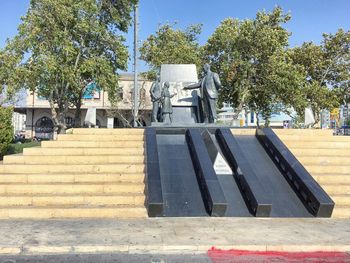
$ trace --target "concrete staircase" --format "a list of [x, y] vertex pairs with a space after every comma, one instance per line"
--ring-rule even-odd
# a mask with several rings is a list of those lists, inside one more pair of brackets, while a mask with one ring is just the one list
[[350, 136], [332, 136], [332, 130], [319, 130], [305, 129], [301, 130], [291, 129], [276, 129], [275, 132], [284, 143], [304, 166], [314, 178], [330, 196], [336, 204], [332, 216], [338, 218], [350, 218]]
[[13, 155], [5, 156], [3, 163], [0, 167], [0, 219], [14, 218], [126, 218], [147, 217], [144, 192], [145, 188], [144, 139], [144, 129], [73, 129], [72, 134], [58, 135], [57, 141], [43, 141], [41, 147], [24, 149], [23, 155]]

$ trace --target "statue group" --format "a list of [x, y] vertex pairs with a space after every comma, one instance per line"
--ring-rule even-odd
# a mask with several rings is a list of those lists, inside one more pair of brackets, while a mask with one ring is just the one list
[[[200, 89], [202, 108], [203, 108], [204, 122], [207, 123], [215, 123], [217, 119], [216, 104], [218, 97], [219, 91], [221, 88], [221, 83], [218, 74], [211, 71], [209, 64], [205, 64], [203, 70], [204, 68], [204, 77], [197, 83], [184, 87], [185, 90], [196, 89]], [[169, 87], [169, 82], [165, 82], [163, 89], [158, 76], [156, 81], [152, 85], [150, 91], [153, 104], [152, 117], [152, 122], [159, 122], [172, 123], [172, 109], [171, 98], [177, 94], [170, 94]]]
[[172, 114], [173, 110], [172, 109], [171, 98], [176, 95], [176, 93], [172, 94], [170, 94], [169, 87], [170, 86], [169, 82], [165, 82], [163, 87], [162, 89], [161, 84], [159, 78], [157, 78], [157, 79], [152, 85], [151, 90], [150, 88], [151, 99], [153, 103], [152, 116], [152, 122], [159, 122], [172, 123]]

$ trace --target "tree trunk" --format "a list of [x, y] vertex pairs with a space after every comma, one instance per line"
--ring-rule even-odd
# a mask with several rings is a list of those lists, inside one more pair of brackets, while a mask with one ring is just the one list
[[237, 120], [239, 115], [243, 108], [243, 103], [240, 103], [237, 108], [236, 107], [233, 113], [233, 117], [231, 122], [231, 126], [235, 125], [234, 124], [234, 121]]
[[82, 102], [80, 98], [79, 102], [77, 102], [75, 106], [76, 106], [74, 121], [74, 127], [76, 128], [80, 128], [81, 126], [81, 110]]
[[316, 127], [318, 124], [320, 120], [319, 114], [314, 114], [314, 117], [315, 121], [313, 125], [312, 123], [312, 127], [315, 128], [316, 128]]
[[317, 108], [316, 110], [314, 106], [312, 109], [314, 117], [315, 122], [311, 125], [312, 128], [316, 128], [316, 127], [318, 124], [320, 120], [320, 112]]
[[265, 121], [264, 127], [267, 127], [265, 128], [269, 127], [270, 123], [270, 119], [267, 117], [266, 116]]
[[53, 97], [53, 91], [51, 91], [49, 98], [49, 102], [51, 113], [52, 119], [54, 123], [54, 132], [57, 132], [57, 134], [64, 134], [66, 129], [66, 126], [64, 120], [64, 116], [63, 119], [63, 123], [62, 120], [62, 114], [63, 116], [62, 110], [59, 109], [63, 107], [59, 107], [58, 110], [56, 109], [55, 104]]

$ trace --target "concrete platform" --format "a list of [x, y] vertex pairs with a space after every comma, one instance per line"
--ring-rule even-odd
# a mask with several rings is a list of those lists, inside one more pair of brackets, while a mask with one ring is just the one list
[[214, 247], [218, 249], [236, 249], [260, 251], [286, 251], [290, 252], [333, 251], [350, 252], [350, 219], [300, 219], [296, 218], [292, 219], [271, 218], [267, 219], [251, 218], [150, 218], [148, 219], [116, 220], [50, 220], [38, 221], [16, 220], [0, 220], [0, 254], [23, 255], [43, 254], [126, 253], [182, 254], [187, 253], [203, 254]]

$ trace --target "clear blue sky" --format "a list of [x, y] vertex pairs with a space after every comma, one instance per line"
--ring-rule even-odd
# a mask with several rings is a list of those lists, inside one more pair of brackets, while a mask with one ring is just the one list
[[[190, 24], [203, 23], [203, 31], [199, 41], [203, 44], [223, 19], [227, 17], [233, 17], [241, 19], [249, 18], [253, 18], [258, 10], [271, 10], [275, 5], [279, 5], [286, 11], [290, 11], [293, 19], [285, 26], [292, 34], [290, 41], [291, 46], [299, 45], [305, 41], [312, 41], [319, 43], [322, 37], [322, 33], [332, 33], [336, 32], [338, 28], [350, 29], [350, 0], [267, 0], [263, 1], [259, 0], [219, 0], [215, 1], [203, 0], [140, 0], [140, 41], [145, 40], [150, 34], [155, 32], [159, 24], [177, 21], [178, 27], [183, 28]], [[20, 17], [24, 15], [29, 5], [29, 0], [0, 0], [0, 48], [4, 47], [6, 39], [16, 34], [17, 27], [20, 22]], [[127, 43], [132, 51], [132, 27], [127, 38]], [[146, 69], [144, 65], [140, 63], [142, 69]], [[128, 71], [132, 71], [131, 66]]]

